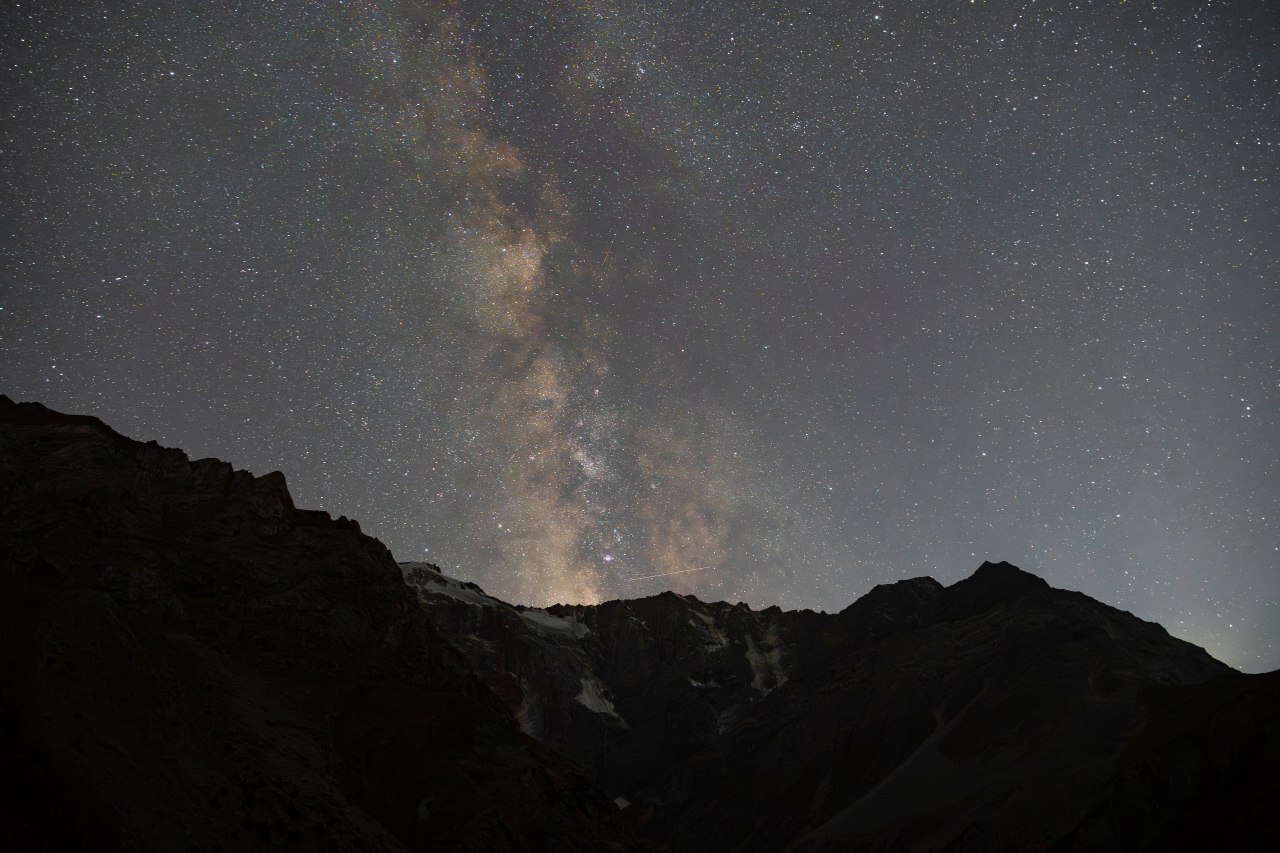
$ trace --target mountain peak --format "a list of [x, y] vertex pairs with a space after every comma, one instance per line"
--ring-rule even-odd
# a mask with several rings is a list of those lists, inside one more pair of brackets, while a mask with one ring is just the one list
[[1047, 582], [1038, 576], [1024, 570], [1006, 561], [995, 562], [984, 561], [970, 578], [984, 578], [991, 582], [1024, 584], [1029, 583], [1040, 586], [1048, 586]]
[[1045, 580], [1004, 561], [996, 563], [985, 561], [972, 575], [946, 588], [944, 595], [939, 597], [939, 605], [934, 618], [946, 621], [965, 618], [984, 612], [998, 605], [1013, 601], [1031, 593], [1052, 588]]

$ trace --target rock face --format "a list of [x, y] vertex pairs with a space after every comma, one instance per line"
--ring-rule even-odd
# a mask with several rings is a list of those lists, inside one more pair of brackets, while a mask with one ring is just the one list
[[1280, 849], [1273, 808], [1280, 755], [1280, 675], [1242, 676], [1156, 626], [999, 562], [948, 588], [927, 577], [878, 587], [837, 614], [759, 610], [676, 595], [541, 610], [509, 605], [426, 564], [401, 564], [353, 522], [295, 509], [279, 473], [260, 477], [120, 436], [95, 420], [0, 399], [0, 785], [0, 839], [20, 850], [866, 850], [1127, 850]]
[[423, 564], [401, 565], [425, 606], [487, 684], [516, 712], [525, 731], [574, 757], [607, 792], [629, 804], [623, 814], [642, 832], [676, 850], [989, 850], [1203, 849], [1216, 839], [1233, 838], [1238, 850], [1277, 838], [1264, 809], [1275, 786], [1268, 776], [1280, 755], [1280, 677], [1240, 675], [1163, 629], [1076, 593], [1059, 590], [1007, 563], [989, 564], [950, 588], [925, 577], [878, 587], [837, 615], [747, 609], [668, 593], [647, 599], [531, 610], [498, 601]]
[[626, 799], [732, 727], [752, 705], [782, 685], [797, 665], [788, 658], [786, 638], [796, 631], [821, 630], [816, 613], [785, 613], [775, 608], [756, 613], [743, 605], [711, 604], [669, 593], [646, 599], [610, 602], [597, 606], [556, 606], [544, 611], [512, 606], [485, 595], [478, 587], [448, 578], [429, 565], [408, 563], [401, 566], [443, 635], [453, 639], [481, 678], [512, 708], [525, 732], [570, 754], [613, 796]]
[[281, 474], [254, 477], [215, 460], [190, 461], [182, 452], [121, 438], [94, 418], [72, 417], [0, 397], [0, 667], [0, 835], [13, 850], [447, 850], [638, 849], [616, 825], [616, 808], [564, 758], [521, 733], [505, 707], [440, 637], [385, 548], [347, 520], [294, 509]]

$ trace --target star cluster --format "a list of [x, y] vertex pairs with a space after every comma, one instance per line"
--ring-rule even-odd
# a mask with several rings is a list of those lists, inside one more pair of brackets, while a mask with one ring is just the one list
[[125, 433], [287, 475], [297, 503], [355, 517], [402, 559], [429, 559], [507, 599], [532, 604], [649, 595], [663, 588], [752, 604], [839, 610], [874, 584], [924, 574], [953, 582], [985, 559], [1003, 559], [1156, 621], [1244, 670], [1280, 666], [1280, 501], [1276, 409], [1280, 399], [1276, 173], [1280, 158], [1280, 15], [1265, 4], [1002, 0], [950, 3], [711, 2], [431, 3], [319, 1], [272, 4], [14, 3], [6, 10], [0, 136], [0, 391], [100, 417]]

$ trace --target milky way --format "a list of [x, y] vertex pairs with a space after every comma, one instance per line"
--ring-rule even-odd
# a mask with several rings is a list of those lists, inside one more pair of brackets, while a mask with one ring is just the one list
[[1277, 235], [1280, 93], [1280, 19], [1265, 3], [583, 3], [350, 3], [16, 6], [5, 12], [0, 292], [0, 392], [102, 417], [119, 430], [260, 471], [284, 470], [298, 503], [357, 518], [401, 559], [430, 560], [506, 599], [532, 604], [643, 595], [670, 588], [712, 599], [837, 610], [876, 583], [929, 573], [947, 583], [999, 558], [1154, 620], [1245, 670], [1280, 666]]

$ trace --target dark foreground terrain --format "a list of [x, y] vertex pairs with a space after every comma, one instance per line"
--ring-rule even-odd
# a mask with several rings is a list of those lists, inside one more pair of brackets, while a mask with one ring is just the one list
[[1273, 812], [1280, 792], [1280, 674], [1243, 676], [1156, 626], [1000, 562], [948, 588], [926, 577], [877, 588], [838, 614], [759, 610], [674, 595], [536, 610], [505, 604], [424, 564], [400, 565], [354, 522], [294, 507], [279, 473], [261, 477], [120, 436], [96, 420], [0, 399], [0, 786], [0, 847], [16, 850], [1017, 850], [1280, 850], [1280, 824]]

